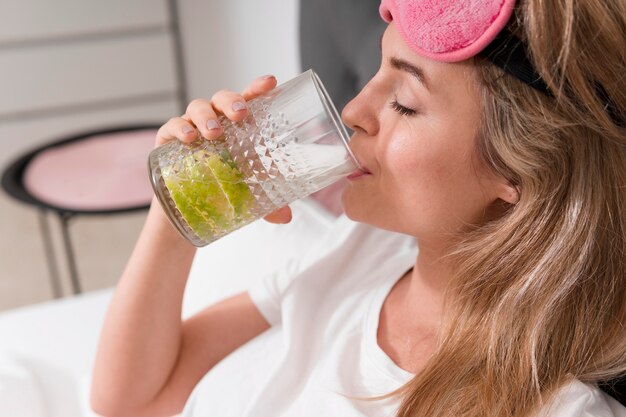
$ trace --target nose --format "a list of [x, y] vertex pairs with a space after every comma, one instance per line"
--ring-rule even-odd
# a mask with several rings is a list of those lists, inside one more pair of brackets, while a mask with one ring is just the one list
[[357, 133], [365, 134], [371, 136], [378, 134], [379, 125], [375, 103], [376, 103], [375, 94], [369, 84], [360, 91], [358, 95], [349, 102], [344, 108], [342, 112], [342, 119], [346, 125]]

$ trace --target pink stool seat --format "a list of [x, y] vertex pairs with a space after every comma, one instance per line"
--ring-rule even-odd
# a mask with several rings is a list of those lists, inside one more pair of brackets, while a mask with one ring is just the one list
[[108, 134], [96, 135], [43, 150], [32, 159], [24, 173], [24, 187], [36, 198], [50, 205], [78, 211], [113, 211], [148, 205], [152, 198], [153, 192], [150, 184], [147, 167], [148, 156], [154, 145], [156, 130], [148, 129]]

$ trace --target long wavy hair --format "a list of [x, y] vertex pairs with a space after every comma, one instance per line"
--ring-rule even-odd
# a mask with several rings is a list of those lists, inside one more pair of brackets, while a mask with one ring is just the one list
[[509, 180], [521, 192], [518, 204], [505, 207], [503, 215], [467, 229], [451, 257], [459, 271], [447, 295], [447, 316], [441, 329], [438, 349], [421, 372], [398, 392], [402, 400], [397, 416], [473, 416], [531, 416], [548, 403], [558, 389], [573, 379], [592, 384], [626, 373], [626, 127], [626, 0], [521, 0], [509, 26], [527, 45], [532, 60], [553, 94], [553, 98], [538, 92], [486, 61], [475, 58], [484, 117], [477, 142], [477, 156], [486, 165]]

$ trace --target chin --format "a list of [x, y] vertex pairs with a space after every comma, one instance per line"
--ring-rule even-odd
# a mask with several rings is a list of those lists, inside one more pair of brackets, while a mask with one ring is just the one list
[[351, 193], [346, 187], [341, 196], [341, 204], [344, 214], [351, 220], [356, 222], [363, 223], [376, 228], [398, 233], [415, 236], [415, 231], [411, 229], [411, 225], [399, 222], [399, 219], [405, 218], [404, 215], [399, 213], [391, 207], [383, 207], [378, 204], [371, 204], [377, 201], [365, 200], [357, 197], [356, 193]]
[[384, 210], [377, 209], [371, 206], [371, 201], [365, 201], [357, 196], [356, 193], [352, 193], [346, 186], [341, 196], [341, 204], [344, 214], [350, 219], [354, 221], [367, 224], [376, 227], [381, 228], [381, 221], [385, 220], [380, 217], [384, 216]]
[[362, 222], [363, 205], [358, 203], [348, 188], [347, 186], [343, 191], [341, 195], [341, 206], [345, 215], [350, 219], [354, 221]]

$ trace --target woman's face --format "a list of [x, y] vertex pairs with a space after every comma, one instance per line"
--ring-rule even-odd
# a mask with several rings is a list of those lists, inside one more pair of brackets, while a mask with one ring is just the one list
[[382, 228], [415, 236], [421, 243], [438, 245], [469, 223], [474, 224], [487, 215], [488, 208], [497, 200], [510, 198], [511, 189], [505, 181], [490, 173], [476, 155], [476, 139], [481, 113], [476, 76], [470, 62], [452, 64], [433, 61], [415, 54], [406, 44], [392, 22], [382, 37], [382, 63], [378, 72], [355, 98], [345, 108], [341, 117], [355, 132], [351, 140], [351, 147], [360, 163], [371, 173], [350, 180], [342, 196], [345, 213], [352, 219]]

